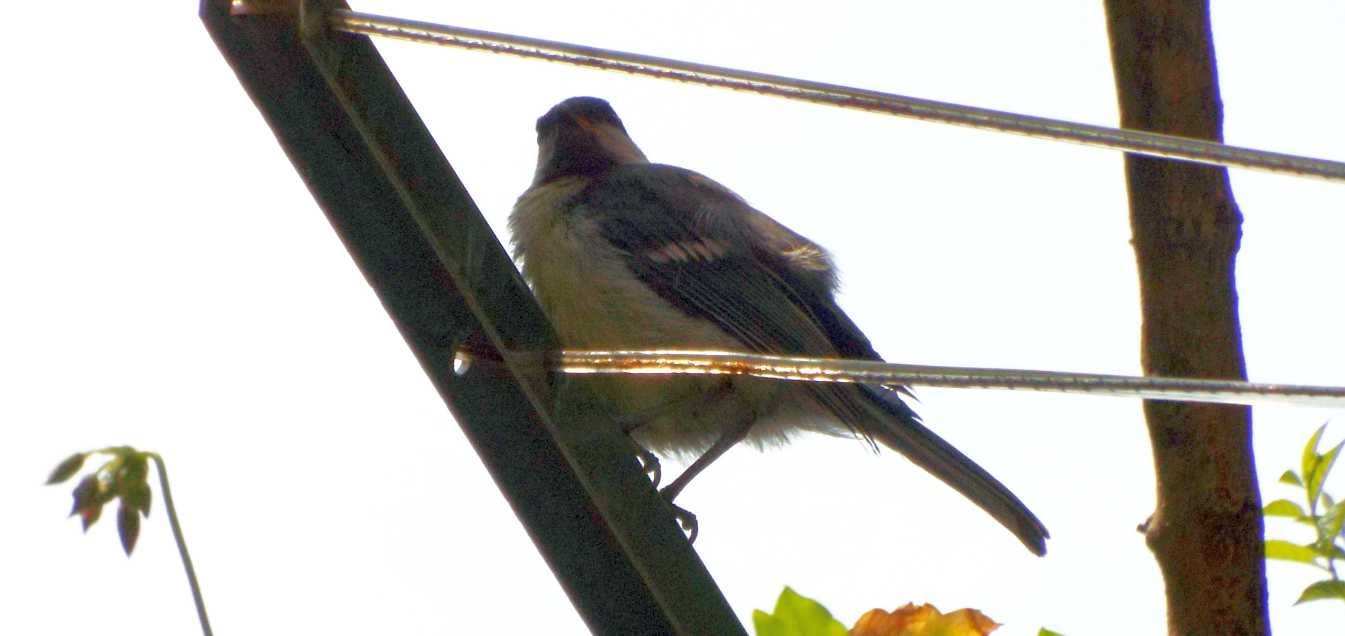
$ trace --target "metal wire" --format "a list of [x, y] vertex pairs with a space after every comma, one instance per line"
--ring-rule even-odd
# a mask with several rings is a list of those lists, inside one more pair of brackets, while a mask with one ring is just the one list
[[964, 388], [1021, 390], [1227, 404], [1291, 403], [1320, 407], [1345, 407], [1345, 387], [1250, 383], [1231, 380], [1164, 378], [1022, 370], [894, 364], [884, 362], [791, 357], [715, 351], [609, 351], [563, 350], [548, 356], [547, 367], [568, 374], [718, 374], [741, 375], [795, 381], [835, 382]]
[[1345, 181], [1345, 163], [1226, 145], [1216, 142], [1143, 131], [1121, 129], [1011, 113], [779, 76], [565, 43], [334, 9], [328, 18], [331, 28], [350, 33], [380, 36], [520, 56], [778, 96], [803, 101], [1011, 133], [1213, 165], [1229, 166]]
[[[1209, 141], [1142, 131], [1111, 128], [952, 104], [842, 86], [525, 37], [334, 9], [327, 19], [334, 30], [500, 53], [785, 97], [798, 100], [1063, 141], [1175, 159], [1345, 181], [1345, 163], [1232, 146]], [[564, 373], [733, 374], [786, 380], [1021, 390], [1232, 404], [1287, 402], [1318, 406], [1345, 406], [1345, 387], [1263, 384], [1226, 380], [1163, 378], [1018, 370], [928, 366], [707, 351], [561, 351], [548, 356], [548, 367]]]

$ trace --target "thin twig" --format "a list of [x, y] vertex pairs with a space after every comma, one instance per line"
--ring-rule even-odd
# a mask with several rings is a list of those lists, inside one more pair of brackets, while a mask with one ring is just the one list
[[164, 461], [158, 453], [150, 452], [148, 454], [156, 464], [166, 512], [191, 590], [197, 614], [201, 625], [202, 633], [206, 636], [211, 636], [212, 632], [209, 622], [202, 593], [177, 515], [171, 494]]

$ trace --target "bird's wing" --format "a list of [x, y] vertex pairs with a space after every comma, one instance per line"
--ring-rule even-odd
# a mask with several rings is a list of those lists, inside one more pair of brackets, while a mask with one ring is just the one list
[[[665, 301], [689, 315], [712, 322], [737, 339], [747, 350], [764, 353], [879, 359], [866, 337], [834, 301], [835, 274], [829, 257], [821, 248], [756, 210], [726, 188], [694, 172], [668, 166], [644, 164], [618, 167], [596, 180], [576, 199], [574, 211], [597, 223], [604, 237], [625, 254], [631, 272]], [[919, 417], [890, 388], [807, 382], [807, 389], [857, 435], [889, 446], [958, 490], [1016, 534], [1034, 553], [1044, 554], [1046, 529], [1016, 496], [987, 472], [920, 423]]]
[[580, 196], [575, 210], [596, 220], [605, 238], [625, 253], [630, 271], [664, 300], [691, 316], [708, 320], [739, 340], [747, 350], [760, 353], [877, 358], [867, 339], [833, 302], [834, 272], [829, 256], [819, 247], [756, 210], [726, 188], [694, 172], [664, 165], [631, 165], [617, 169], [598, 179]]

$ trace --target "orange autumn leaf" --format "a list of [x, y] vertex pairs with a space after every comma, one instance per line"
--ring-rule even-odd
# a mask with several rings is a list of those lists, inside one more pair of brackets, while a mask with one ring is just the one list
[[880, 609], [873, 609], [863, 615], [849, 632], [850, 636], [984, 636], [1000, 626], [976, 609], [961, 609], [945, 614], [940, 613], [933, 605], [925, 604], [919, 607], [909, 603], [891, 612]]

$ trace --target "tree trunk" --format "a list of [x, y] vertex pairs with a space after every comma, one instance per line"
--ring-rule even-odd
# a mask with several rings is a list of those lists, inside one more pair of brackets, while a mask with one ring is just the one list
[[[1250, 411], [1247, 407], [1148, 401], [1144, 404], [1157, 472], [1157, 509], [1142, 529], [1165, 577], [1170, 634], [1268, 634], [1261, 507], [1252, 453]], [[1242, 221], [1223, 168], [1131, 155], [1125, 165], [1142, 302], [1142, 363], [1148, 375], [1242, 379], [1246, 376], [1237, 312], [1234, 266]], [[1207, 0], [1104, 0], [1123, 127], [1220, 141], [1222, 114]]]

